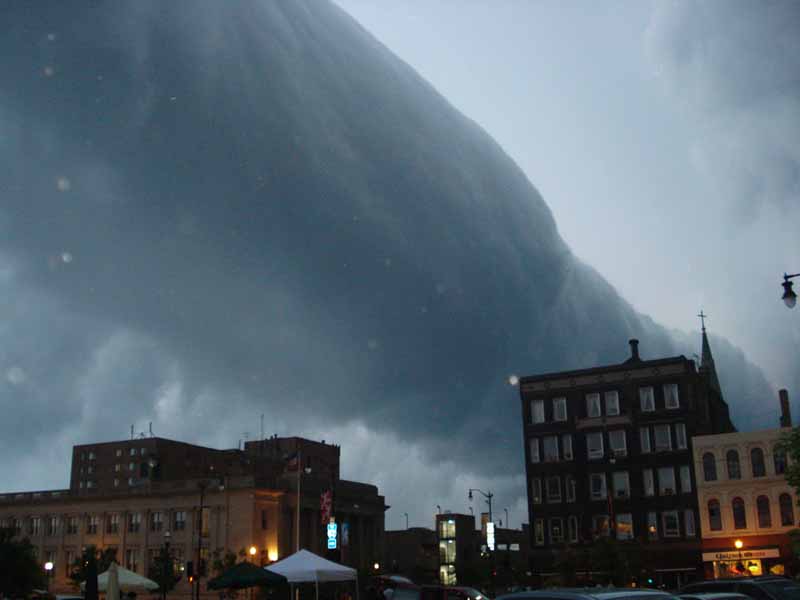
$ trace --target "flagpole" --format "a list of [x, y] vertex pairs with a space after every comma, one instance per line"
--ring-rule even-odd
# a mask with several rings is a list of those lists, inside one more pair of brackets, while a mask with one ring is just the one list
[[300, 511], [301, 489], [301, 481], [302, 457], [299, 449], [297, 455], [298, 460], [297, 473], [297, 491], [296, 514], [296, 552], [298, 552], [300, 548]]

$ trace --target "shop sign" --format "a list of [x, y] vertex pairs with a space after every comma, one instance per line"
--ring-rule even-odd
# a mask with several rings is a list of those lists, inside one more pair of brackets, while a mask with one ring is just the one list
[[774, 558], [780, 557], [780, 553], [778, 548], [771, 548], [767, 549], [734, 551], [720, 552], [704, 552], [702, 556], [703, 562], [710, 562], [724, 560], [730, 561], [742, 559], [743, 560], [751, 559]]

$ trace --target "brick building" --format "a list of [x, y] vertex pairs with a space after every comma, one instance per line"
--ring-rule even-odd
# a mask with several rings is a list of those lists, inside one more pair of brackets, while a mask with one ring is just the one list
[[[297, 481], [301, 476], [300, 547], [326, 555], [326, 536], [320, 510], [320, 494], [332, 488], [334, 515], [341, 528], [340, 549], [335, 559], [364, 570], [381, 558], [386, 504], [375, 486], [339, 479], [339, 446], [294, 437], [266, 439], [245, 444], [244, 450], [220, 450], [153, 437], [74, 446], [69, 489], [0, 494], [0, 526], [14, 529], [19, 536], [30, 538], [42, 562], [53, 562], [51, 591], [68, 592], [71, 584], [67, 578], [69, 565], [87, 545], [116, 549], [119, 564], [145, 575], [169, 535], [170, 548], [179, 568], [204, 559], [210, 573], [213, 554], [255, 549], [254, 561], [264, 565], [293, 553], [297, 542]], [[175, 593], [190, 593], [184, 577]]]
[[[587, 549], [600, 536], [615, 537], [621, 544], [641, 544], [641, 557], [657, 581], [671, 586], [703, 575], [699, 566], [701, 549], [691, 441], [693, 435], [734, 431], [719, 384], [708, 340], [703, 328], [701, 367], [682, 356], [649, 360], [640, 359], [637, 340], [631, 340], [631, 357], [621, 364], [525, 377], [520, 380], [530, 521], [531, 571], [543, 580], [555, 575], [559, 553], [566, 547]], [[583, 575], [588, 580], [601, 579], [605, 574], [593, 572], [589, 563]]]

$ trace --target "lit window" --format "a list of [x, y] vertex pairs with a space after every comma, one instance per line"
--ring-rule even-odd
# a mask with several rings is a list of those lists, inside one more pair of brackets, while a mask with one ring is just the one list
[[643, 469], [644, 496], [655, 496], [655, 491], [654, 474], [652, 469]]
[[537, 504], [542, 504], [542, 494], [541, 479], [537, 478], [531, 479], [531, 497], [532, 503]]
[[665, 403], [665, 407], [668, 409], [676, 409], [680, 407], [678, 388], [677, 384], [671, 383], [673, 384], [665, 384], [663, 388]]
[[630, 495], [630, 488], [629, 475], [627, 471], [615, 471], [612, 475], [612, 479], [613, 493], [615, 498], [628, 498]]
[[634, 538], [633, 518], [631, 513], [622, 513], [617, 515], [615, 520], [616, 536], [618, 540], [629, 540]]
[[557, 462], [559, 459], [558, 436], [545, 436], [543, 439], [544, 462]]
[[651, 452], [651, 445], [650, 432], [649, 427], [640, 427], [639, 432], [640, 447], [643, 454]]
[[122, 455], [122, 451], [121, 449], [117, 449], [115, 453], [116, 457], [121, 457]]
[[95, 486], [95, 485], [94, 481], [88, 480], [87, 479], [86, 486], [88, 488], [94, 488]]
[[561, 491], [560, 476], [553, 476], [546, 479], [546, 483], [547, 503], [557, 503], [561, 502]]
[[587, 449], [588, 459], [596, 459], [603, 458], [604, 454], [603, 441], [603, 436], [601, 432], [586, 433]]
[[562, 422], [567, 420], [567, 406], [565, 397], [553, 398], [553, 420], [556, 421]]
[[653, 540], [658, 538], [657, 512], [647, 512], [647, 534], [649, 539]]
[[679, 449], [687, 449], [687, 442], [686, 427], [684, 423], [675, 423], [676, 447]]
[[610, 536], [610, 521], [608, 515], [594, 515], [592, 519], [593, 531], [594, 536]]
[[601, 412], [600, 393], [591, 393], [586, 395], [587, 417], [592, 418], [601, 416]]
[[680, 535], [678, 512], [676, 511], [666, 511], [662, 513], [662, 528], [664, 537], [679, 537]]
[[670, 426], [669, 424], [654, 425], [655, 452], [663, 451], [667, 451], [672, 449]]
[[572, 434], [564, 434], [561, 436], [562, 448], [562, 454], [564, 460], [573, 460], [572, 438]]
[[604, 473], [592, 473], [590, 476], [590, 496], [592, 500], [598, 500], [607, 498], [606, 478]]
[[136, 454], [136, 449], [134, 448], [130, 448], [129, 454], [131, 455], [129, 456], [135, 456]]
[[613, 455], [619, 457], [623, 457], [627, 455], [626, 436], [624, 430], [613, 430], [609, 432], [609, 446]]
[[559, 518], [552, 518], [549, 520], [550, 532], [550, 542], [554, 544], [557, 543], [563, 543], [564, 539], [563, 523], [563, 519]]
[[619, 399], [619, 395], [618, 391], [609, 391], [604, 394], [605, 401], [606, 415], [609, 416], [615, 416], [620, 414]]
[[692, 486], [690, 468], [688, 465], [682, 465], [679, 470], [680, 470], [681, 493], [686, 494], [692, 492]]
[[529, 442], [530, 456], [530, 463], [540, 463], [539, 442], [538, 438], [531, 438]]
[[533, 400], [531, 403], [531, 415], [532, 423], [537, 424], [545, 422], [544, 400]]
[[676, 491], [674, 468], [670, 466], [668, 467], [664, 467], [658, 468], [658, 475], [659, 495], [674, 495]]
[[568, 535], [568, 541], [571, 543], [577, 543], [579, 538], [579, 534], [578, 517], [573, 515], [568, 517], [567, 523]]
[[655, 409], [654, 395], [653, 388], [648, 386], [649, 387], [645, 387], [639, 388], [640, 407], [642, 412], [653, 412]]
[[115, 464], [114, 470], [116, 471], [114, 472], [120, 472], [121, 470], [121, 464]]
[[696, 537], [695, 515], [693, 509], [687, 509], [684, 511], [685, 531], [686, 537]]
[[90, 460], [94, 460], [96, 457], [95, 453], [92, 451], [91, 450], [88, 454], [89, 461]]

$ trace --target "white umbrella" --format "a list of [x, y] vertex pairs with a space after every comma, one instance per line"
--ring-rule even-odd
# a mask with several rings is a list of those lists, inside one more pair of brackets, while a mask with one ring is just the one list
[[118, 565], [114, 562], [112, 562], [107, 572], [108, 576], [107, 580], [106, 599], [109, 600], [120, 600], [120, 593], [119, 580]]
[[[159, 589], [159, 584], [151, 580], [125, 568], [115, 565], [117, 573], [119, 591], [128, 592], [145, 593]], [[99, 575], [98, 576], [98, 591], [108, 593], [109, 570]], [[85, 589], [85, 582], [81, 584], [81, 589]]]

